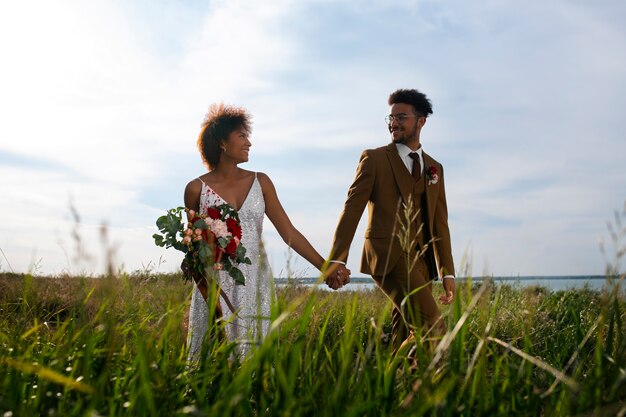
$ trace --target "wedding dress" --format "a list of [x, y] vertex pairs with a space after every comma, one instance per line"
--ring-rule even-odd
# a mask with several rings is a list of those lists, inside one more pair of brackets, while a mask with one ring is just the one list
[[[241, 242], [247, 250], [246, 254], [252, 261], [251, 265], [242, 264], [238, 265], [245, 277], [245, 285], [236, 285], [233, 279], [224, 271], [219, 271], [217, 278], [218, 283], [234, 307], [234, 314], [221, 296], [219, 299], [224, 319], [227, 340], [238, 342], [237, 351], [242, 359], [248, 352], [251, 344], [258, 344], [267, 333], [269, 326], [271, 290], [270, 283], [270, 271], [265, 253], [262, 247], [262, 230], [265, 206], [261, 187], [255, 172], [255, 178], [246, 198], [238, 211], [242, 229], [242, 237]], [[202, 341], [208, 327], [208, 314], [207, 305], [196, 285], [194, 284], [190, 310], [188, 342], [189, 350], [189, 361], [197, 360], [201, 350]], [[202, 183], [200, 199], [200, 214], [205, 215], [209, 207], [226, 203], [227, 202], [199, 178]]]

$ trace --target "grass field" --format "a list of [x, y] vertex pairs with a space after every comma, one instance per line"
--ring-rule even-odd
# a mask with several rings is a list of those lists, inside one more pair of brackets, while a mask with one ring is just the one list
[[608, 282], [603, 293], [585, 289], [553, 293], [545, 289], [466, 285], [459, 289], [456, 304], [443, 309], [449, 331], [434, 350], [418, 339], [415, 344], [417, 368], [403, 354], [392, 355], [389, 344], [390, 304], [379, 290], [337, 293], [301, 287], [279, 288], [272, 312], [275, 324], [262, 344], [243, 363], [232, 357], [233, 344], [208, 339], [199, 366], [188, 366], [185, 342], [190, 287], [177, 275], [127, 275], [96, 278], [68, 277], [50, 278], [0, 273], [0, 415], [7, 416], [311, 416], [505, 416], [626, 415], [626, 303], [624, 293]]

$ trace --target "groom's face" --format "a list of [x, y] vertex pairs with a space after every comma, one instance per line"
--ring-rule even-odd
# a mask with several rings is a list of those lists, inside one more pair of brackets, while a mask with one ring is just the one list
[[390, 108], [390, 120], [388, 124], [388, 128], [394, 143], [404, 143], [413, 141], [418, 138], [418, 130], [421, 118], [416, 114], [412, 105], [404, 103], [395, 103]]

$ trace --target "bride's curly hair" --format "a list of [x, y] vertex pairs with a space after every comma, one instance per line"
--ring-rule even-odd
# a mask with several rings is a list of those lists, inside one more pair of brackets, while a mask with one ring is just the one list
[[220, 145], [223, 141], [227, 141], [231, 132], [238, 129], [244, 129], [248, 134], [251, 132], [252, 118], [250, 114], [244, 108], [217, 103], [210, 105], [206, 115], [197, 141], [197, 145], [202, 157], [203, 162], [207, 165], [210, 170], [215, 169], [221, 157], [222, 150]]

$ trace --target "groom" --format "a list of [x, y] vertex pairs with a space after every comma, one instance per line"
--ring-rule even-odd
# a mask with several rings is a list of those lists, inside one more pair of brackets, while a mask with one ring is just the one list
[[429, 99], [422, 93], [413, 89], [399, 89], [389, 96], [390, 113], [386, 118], [392, 142], [385, 146], [364, 151], [361, 156], [355, 179], [348, 192], [348, 196], [335, 233], [331, 255], [332, 262], [339, 263], [338, 269], [340, 274], [347, 259], [350, 246], [365, 206], [369, 206], [369, 216], [361, 263], [361, 272], [372, 275], [378, 285], [394, 304], [392, 339], [396, 349], [408, 336], [411, 329], [425, 328], [433, 336], [441, 336], [447, 330], [432, 294], [431, 280], [442, 276], [445, 294], [438, 298], [444, 304], [452, 303], [455, 295], [454, 267], [453, 263], [442, 165], [423, 151], [420, 140], [421, 132], [432, 109]]

